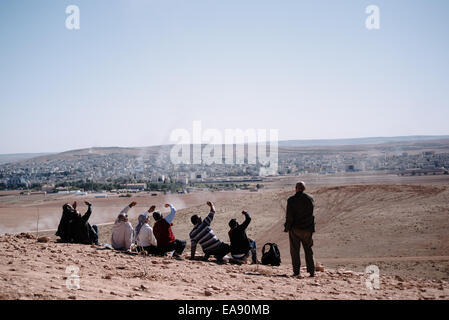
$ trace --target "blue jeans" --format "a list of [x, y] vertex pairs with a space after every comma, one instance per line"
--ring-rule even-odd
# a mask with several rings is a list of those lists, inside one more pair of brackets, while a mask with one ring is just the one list
[[250, 246], [250, 250], [252, 257], [252, 263], [255, 264], [257, 263], [257, 248], [255, 240], [249, 239]]

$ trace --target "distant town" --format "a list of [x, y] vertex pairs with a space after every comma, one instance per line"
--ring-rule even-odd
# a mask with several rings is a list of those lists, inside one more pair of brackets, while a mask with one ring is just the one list
[[[174, 165], [170, 161], [168, 148], [153, 149], [145, 152], [139, 150], [115, 148], [107, 152], [99, 148], [95, 148], [34, 158], [0, 165], [0, 190], [22, 189], [37, 192], [69, 192], [110, 191], [127, 193], [143, 191], [166, 192], [188, 192], [207, 189], [225, 190], [248, 189], [255, 191], [263, 187], [263, 182], [267, 177], [259, 175], [260, 165], [249, 164], [229, 165], [222, 164]], [[449, 166], [449, 139], [434, 145], [424, 142], [418, 144], [383, 144], [367, 146], [325, 147], [279, 147], [278, 175], [295, 175], [312, 174], [323, 175], [353, 172], [382, 172], [400, 175], [447, 175]]]

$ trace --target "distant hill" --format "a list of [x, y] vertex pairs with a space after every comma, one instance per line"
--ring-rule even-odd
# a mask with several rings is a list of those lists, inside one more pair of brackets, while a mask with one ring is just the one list
[[449, 135], [432, 136], [408, 136], [386, 137], [375, 137], [359, 138], [337, 139], [328, 139], [294, 140], [285, 140], [279, 142], [279, 146], [284, 147], [298, 147], [321, 146], [334, 146], [353, 145], [376, 144], [380, 144], [402, 142], [417, 142], [429, 140], [449, 139]]
[[[289, 148], [319, 148], [326, 147], [330, 149], [338, 148], [344, 146], [352, 147], [359, 146], [363, 149], [371, 145], [384, 146], [402, 144], [407, 145], [418, 144], [421, 148], [429, 143], [429, 146], [438, 147], [442, 144], [446, 146], [449, 139], [449, 135], [442, 136], [409, 136], [387, 137], [375, 137], [342, 139], [326, 139], [304, 140], [287, 140], [279, 141], [278, 145], [285, 150]], [[159, 146], [139, 147], [96, 147], [81, 149], [71, 150], [59, 153], [36, 153], [8, 154], [0, 155], [0, 165], [7, 163], [24, 161], [28, 162], [31, 161], [44, 162], [55, 159], [63, 159], [70, 160], [85, 156], [92, 155], [107, 156], [113, 154], [118, 154], [132, 156], [142, 156], [148, 154], [168, 154], [173, 145], [163, 145]]]
[[19, 153], [17, 154], [0, 154], [0, 164], [11, 163], [29, 159], [37, 157], [44, 156], [51, 154], [52, 153]]

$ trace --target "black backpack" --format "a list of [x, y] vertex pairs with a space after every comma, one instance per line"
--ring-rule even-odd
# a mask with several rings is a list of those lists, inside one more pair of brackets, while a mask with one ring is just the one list
[[[279, 266], [281, 262], [280, 252], [276, 243], [267, 243], [263, 246], [262, 253], [262, 264], [265, 265]], [[266, 253], [264, 248], [268, 245], [270, 247], [268, 251]]]

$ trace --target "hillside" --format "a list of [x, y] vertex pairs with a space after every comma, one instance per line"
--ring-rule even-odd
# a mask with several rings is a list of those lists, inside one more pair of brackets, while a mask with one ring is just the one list
[[[316, 200], [316, 233], [314, 237], [314, 245], [315, 259], [327, 266], [336, 267], [348, 267], [362, 272], [368, 264], [373, 263], [379, 265], [384, 273], [392, 275], [409, 276], [433, 279], [449, 279], [449, 236], [447, 232], [449, 228], [449, 186], [444, 184], [436, 185], [397, 185], [370, 184], [358, 185], [312, 187], [307, 190]], [[259, 252], [265, 242], [276, 242], [279, 246], [284, 264], [288, 266], [290, 261], [288, 237], [283, 231], [286, 199], [292, 194], [291, 190], [253, 193], [229, 194], [223, 195], [211, 193], [192, 194], [188, 205], [179, 210], [172, 229], [178, 238], [187, 239], [192, 226], [190, 222], [191, 215], [198, 214], [204, 217], [208, 212], [205, 202], [210, 199], [215, 200], [217, 211], [212, 227], [220, 239], [228, 241], [228, 221], [233, 218], [243, 221], [241, 210], [246, 209], [252, 216], [252, 221], [247, 231], [249, 237], [257, 240]], [[112, 225], [102, 225], [100, 229], [100, 241], [110, 243]], [[135, 225], [137, 216], [143, 210], [139, 208], [130, 211], [131, 222]], [[143, 199], [137, 202], [150, 206], [152, 199]], [[53, 232], [46, 234], [54, 237]], [[167, 213], [162, 207], [162, 212]]]
[[[337, 270], [327, 269], [323, 272], [317, 272], [316, 278], [305, 278], [301, 279], [289, 277], [290, 271], [287, 266], [275, 267], [256, 265], [218, 265], [213, 262], [194, 261], [186, 260], [180, 261], [167, 257], [153, 257], [135, 256], [85, 245], [75, 245], [52, 243], [40, 243], [27, 234], [13, 236], [0, 236], [0, 299], [175, 299], [284, 299], [449, 299], [449, 282], [440, 280], [422, 280], [380, 275], [378, 291], [366, 288], [364, 274], [342, 269]], [[79, 268], [79, 290], [70, 290], [66, 287], [71, 283], [66, 272], [68, 266], [75, 266]]]

